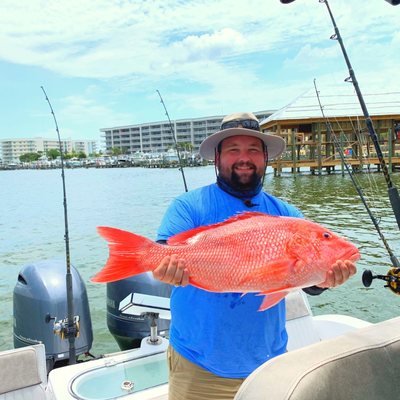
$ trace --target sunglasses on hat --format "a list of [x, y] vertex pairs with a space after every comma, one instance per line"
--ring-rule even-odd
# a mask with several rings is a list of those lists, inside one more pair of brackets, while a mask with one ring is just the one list
[[242, 128], [260, 131], [259, 122], [252, 119], [243, 119], [245, 120], [240, 120], [228, 121], [222, 124], [220, 129], [223, 130], [227, 129], [240, 127]]

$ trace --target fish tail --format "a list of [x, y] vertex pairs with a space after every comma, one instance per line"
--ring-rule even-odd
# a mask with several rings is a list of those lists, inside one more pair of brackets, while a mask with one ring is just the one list
[[151, 264], [145, 262], [150, 248], [158, 245], [146, 238], [136, 234], [115, 228], [107, 227], [98, 227], [97, 230], [102, 237], [107, 240], [109, 249], [109, 257], [105, 266], [95, 276], [91, 278], [91, 282], [110, 282], [122, 279], [152, 270]]

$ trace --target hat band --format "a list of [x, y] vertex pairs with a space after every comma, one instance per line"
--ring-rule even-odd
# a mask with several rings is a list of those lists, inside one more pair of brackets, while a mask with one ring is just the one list
[[241, 127], [247, 129], [255, 130], [259, 132], [260, 130], [259, 122], [253, 119], [242, 119], [244, 120], [239, 120], [229, 121], [225, 122], [222, 124], [220, 129], [222, 130]]

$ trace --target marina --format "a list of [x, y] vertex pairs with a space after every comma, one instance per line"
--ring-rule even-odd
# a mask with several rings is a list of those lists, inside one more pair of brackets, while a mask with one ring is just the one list
[[[280, 138], [262, 134], [256, 117], [250, 113], [232, 114], [223, 121], [220, 132], [202, 142], [199, 152], [204, 158], [218, 162], [218, 169], [193, 156], [186, 176], [177, 143], [177, 131], [173, 136], [177, 155], [171, 150], [154, 163], [110, 163], [109, 168], [84, 168], [80, 159], [71, 160], [65, 169], [62, 145], [55, 113], [43, 87], [54, 120], [60, 147], [62, 191], [57, 169], [15, 168], [0, 174], [0, 185], [7, 193], [0, 198], [2, 217], [0, 221], [0, 351], [0, 398], [34, 398], [38, 400], [110, 400], [114, 399], [161, 400], [206, 392], [210, 398], [228, 388], [228, 383], [205, 385], [201, 367], [187, 379], [178, 376], [186, 369], [174, 365], [179, 355], [218, 376], [243, 378], [226, 397], [242, 400], [288, 399], [393, 400], [399, 396], [395, 382], [400, 365], [400, 319], [397, 314], [400, 289], [400, 265], [395, 255], [399, 252], [400, 199], [397, 191], [400, 121], [393, 113], [375, 129], [327, 0], [320, 0], [326, 7], [335, 32], [330, 38], [338, 41], [350, 76], [344, 80], [353, 84], [365, 123], [347, 133], [340, 127], [338, 136], [324, 110], [314, 78], [315, 94], [324, 121], [282, 118], [292, 103], [261, 121], [261, 130], [267, 128]], [[234, 184], [234, 171], [244, 180], [254, 166], [258, 172], [258, 187], [299, 208], [300, 212], [270, 198], [245, 192], [243, 181], [239, 195]], [[214, 195], [214, 202], [225, 214], [212, 218], [213, 207], [195, 211], [204, 223], [182, 225], [196, 230], [173, 229], [178, 215], [185, 224], [184, 209], [207, 204], [207, 190]], [[215, 186], [191, 194], [192, 202], [185, 199], [167, 211], [157, 237], [168, 239], [165, 246], [152, 242], [168, 205], [181, 193], [216, 181], [225, 193]], [[171, 327], [172, 350], [169, 346], [170, 292], [172, 284], [192, 287], [173, 289], [174, 323]], [[186, 260], [188, 268], [182, 272], [182, 261], [167, 258], [160, 264], [160, 255], [176, 254]], [[230, 211], [224, 197], [239, 204]], [[244, 156], [255, 164], [238, 165]], [[193, 343], [183, 348], [177, 346], [188, 338]], [[247, 207], [256, 212], [234, 215]], [[161, 94], [157, 90], [166, 114], [170, 118]], [[276, 163], [267, 163], [286, 150]], [[210, 297], [219, 300], [207, 306]], [[191, 290], [199, 296], [188, 297]], [[142, 135], [136, 145], [143, 145]]]

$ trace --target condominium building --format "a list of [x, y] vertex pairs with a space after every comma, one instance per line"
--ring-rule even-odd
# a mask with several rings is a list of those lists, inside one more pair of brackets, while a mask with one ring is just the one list
[[[171, 126], [169, 121], [159, 121], [147, 123], [100, 129], [103, 134], [103, 138], [107, 152], [111, 152], [112, 148], [118, 148], [124, 153], [133, 153], [137, 152], [152, 153], [161, 153], [175, 147], [175, 143], [174, 138], [171, 132]], [[219, 130], [221, 122], [224, 116], [219, 115], [201, 118], [183, 119], [172, 121], [172, 130], [175, 134], [176, 141], [183, 145], [187, 144], [191, 145], [191, 150], [197, 152], [201, 143], [206, 137]], [[260, 111], [254, 113], [260, 121], [271, 115], [274, 111]]]
[[[21, 155], [28, 153], [36, 153], [40, 152], [45, 155], [48, 150], [55, 149], [59, 150], [59, 141], [52, 139], [47, 139], [39, 137], [40, 138], [32, 138], [4, 139], [0, 140], [0, 146], [2, 162], [6, 164], [11, 163], [18, 163]], [[70, 139], [61, 141], [63, 152], [68, 153], [74, 151], [78, 153], [83, 152], [88, 155], [97, 151], [97, 144], [95, 141], [79, 140], [73, 140]]]

